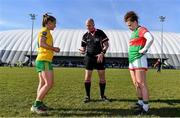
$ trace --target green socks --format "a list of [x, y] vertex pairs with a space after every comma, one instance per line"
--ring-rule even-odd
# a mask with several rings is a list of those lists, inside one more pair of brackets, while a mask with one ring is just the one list
[[38, 107], [44, 103], [41, 101], [35, 101], [33, 105], [34, 107]]

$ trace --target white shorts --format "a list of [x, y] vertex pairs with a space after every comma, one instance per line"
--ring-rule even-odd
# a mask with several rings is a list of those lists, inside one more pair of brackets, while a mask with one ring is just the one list
[[143, 70], [147, 71], [148, 66], [147, 63], [147, 57], [148, 56], [144, 55], [140, 58], [135, 60], [134, 62], [130, 63], [129, 64], [129, 70], [134, 70], [132, 71], [137, 70]]

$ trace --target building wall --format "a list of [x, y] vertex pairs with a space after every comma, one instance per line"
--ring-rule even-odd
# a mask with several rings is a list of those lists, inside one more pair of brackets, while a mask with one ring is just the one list
[[[15, 63], [18, 61], [25, 62], [29, 59], [25, 55], [30, 55], [31, 39], [31, 30], [11, 30], [9, 31], [1, 31], [0, 34], [0, 58], [1, 62], [8, 63], [8, 62]], [[176, 33], [166, 32], [164, 33], [163, 44], [163, 54], [161, 51], [161, 33], [159, 32], [151, 32], [155, 39], [153, 44], [149, 50], [148, 53], [148, 57], [151, 58], [159, 58], [163, 55], [163, 58], [168, 58], [168, 63], [169, 63], [175, 66], [179, 66], [180, 68], [180, 33]], [[82, 35], [86, 32], [86, 30], [70, 29], [64, 29], [60, 30], [56, 30], [52, 32], [52, 33], [54, 40], [54, 46], [60, 47], [61, 48], [61, 52], [59, 53], [55, 53], [55, 55], [60, 56], [84, 56], [79, 53], [78, 49], [80, 48], [81, 44]], [[112, 30], [104, 30], [110, 40], [109, 39], [110, 46], [107, 52], [107, 57], [127, 57], [128, 47], [128, 43], [130, 35], [130, 31]], [[33, 54], [36, 55], [37, 53], [37, 38], [38, 30], [35, 30], [34, 33], [32, 48], [33, 50]]]

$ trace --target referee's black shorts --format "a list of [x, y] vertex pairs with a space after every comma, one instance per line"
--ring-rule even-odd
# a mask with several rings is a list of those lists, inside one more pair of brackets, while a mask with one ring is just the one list
[[84, 59], [85, 65], [86, 70], [94, 70], [92, 69], [101, 70], [105, 70], [105, 57], [103, 58], [103, 62], [101, 63], [97, 63], [97, 57], [93, 56], [88, 56], [86, 55]]

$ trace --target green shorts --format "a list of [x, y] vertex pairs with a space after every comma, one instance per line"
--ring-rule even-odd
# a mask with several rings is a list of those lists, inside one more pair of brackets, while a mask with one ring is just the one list
[[53, 70], [52, 63], [53, 62], [45, 61], [39, 61], [39, 60], [35, 62], [36, 66], [36, 70], [37, 72], [48, 71]]

